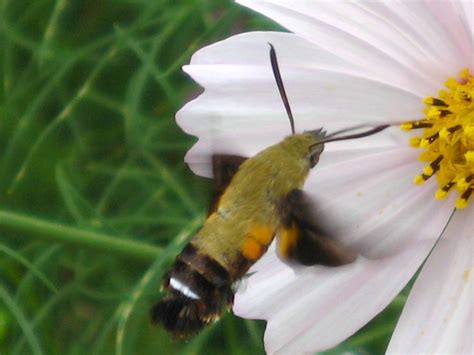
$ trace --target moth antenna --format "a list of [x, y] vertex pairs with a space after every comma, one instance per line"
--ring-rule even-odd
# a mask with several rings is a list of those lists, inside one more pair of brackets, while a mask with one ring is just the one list
[[320, 144], [336, 141], [352, 139], [360, 138], [372, 135], [382, 131], [391, 126], [393, 125], [389, 124], [383, 124], [385, 125], [380, 125], [373, 128], [367, 131], [355, 134], [338, 137], [334, 137], [333, 138], [334, 134], [330, 135], [333, 136], [328, 138], [317, 142], [310, 146], [313, 147]]
[[291, 125], [292, 134], [295, 134], [295, 128], [293, 115], [291, 110], [284, 86], [280, 72], [276, 54], [274, 47], [271, 43], [269, 43], [270, 49], [270, 59], [273, 73], [278, 89], [286, 111]]

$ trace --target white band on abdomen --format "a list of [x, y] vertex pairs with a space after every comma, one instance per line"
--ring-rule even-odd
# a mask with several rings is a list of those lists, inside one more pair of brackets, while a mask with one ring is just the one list
[[181, 293], [185, 296], [192, 299], [200, 299], [199, 295], [192, 291], [188, 286], [184, 284], [180, 281], [174, 278], [170, 278], [169, 285], [175, 290]]

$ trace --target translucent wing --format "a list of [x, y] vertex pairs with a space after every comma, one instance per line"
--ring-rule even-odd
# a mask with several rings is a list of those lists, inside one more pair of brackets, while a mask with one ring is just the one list
[[209, 212], [209, 214], [215, 211], [219, 199], [222, 194], [230, 183], [233, 177], [238, 170], [240, 166], [247, 158], [241, 156], [235, 155], [213, 155], [212, 159], [214, 180], [215, 184], [214, 183], [215, 188], [214, 195]]
[[356, 259], [357, 254], [333, 238], [328, 231], [322, 228], [316, 221], [312, 220], [310, 211], [312, 207], [309, 197], [305, 195], [303, 191], [296, 189], [290, 192], [281, 202], [280, 209], [282, 224], [279, 231], [278, 240], [278, 250], [280, 257], [286, 261], [294, 261], [303, 265], [314, 265], [337, 266], [344, 265], [352, 262]]

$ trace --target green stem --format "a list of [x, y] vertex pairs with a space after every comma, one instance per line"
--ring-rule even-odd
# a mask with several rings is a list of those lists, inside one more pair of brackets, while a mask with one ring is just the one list
[[0, 210], [0, 230], [5, 229], [9, 229], [19, 233], [18, 235], [37, 237], [57, 242], [89, 248], [93, 250], [110, 254], [115, 254], [148, 262], [154, 261], [162, 252], [161, 248], [145, 243], [121, 238], [64, 225], [8, 211]]

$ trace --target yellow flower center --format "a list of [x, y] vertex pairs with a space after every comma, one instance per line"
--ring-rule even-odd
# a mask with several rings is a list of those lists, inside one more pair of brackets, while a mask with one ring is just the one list
[[438, 199], [443, 199], [455, 188], [458, 192], [458, 197], [456, 201], [456, 208], [466, 208], [474, 189], [474, 77], [467, 68], [460, 72], [460, 79], [449, 78], [445, 84], [447, 89], [440, 91], [438, 97], [428, 97], [424, 99], [425, 107], [424, 111], [425, 117], [421, 120], [403, 123], [401, 128], [406, 131], [414, 129], [423, 129], [421, 136], [412, 137], [409, 144], [414, 147], [424, 149], [418, 158], [423, 162], [428, 163], [421, 174], [415, 176], [415, 184], [422, 184], [436, 174], [438, 186], [435, 196]]

